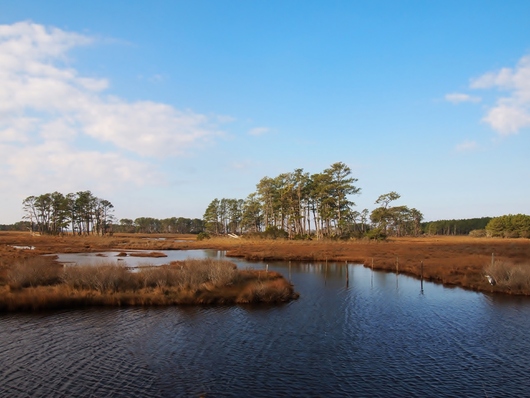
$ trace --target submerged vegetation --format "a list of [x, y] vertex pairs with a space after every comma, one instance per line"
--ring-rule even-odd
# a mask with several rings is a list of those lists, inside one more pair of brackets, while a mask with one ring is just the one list
[[290, 301], [298, 296], [293, 290], [293, 286], [278, 273], [252, 270], [239, 270], [232, 262], [208, 259], [178, 261], [164, 266], [143, 268], [134, 273], [122, 266], [110, 265], [62, 267], [51, 262], [49, 258], [35, 257], [16, 262], [3, 270], [3, 277], [0, 284], [0, 311], [35, 310], [58, 308], [73, 308], [89, 306], [135, 306], [207, 304], [277, 303]]

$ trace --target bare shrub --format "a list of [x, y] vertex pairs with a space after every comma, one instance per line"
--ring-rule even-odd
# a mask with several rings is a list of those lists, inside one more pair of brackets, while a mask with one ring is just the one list
[[197, 288], [201, 285], [209, 282], [216, 286], [223, 286], [232, 283], [233, 280], [237, 272], [237, 267], [232, 263], [228, 261], [209, 259], [189, 259], [184, 261], [174, 263], [174, 267], [180, 268], [182, 271], [182, 280], [185, 286], [192, 288]]
[[232, 283], [237, 272], [237, 267], [233, 263], [226, 261], [215, 261], [210, 264], [209, 273], [208, 277], [210, 282], [217, 286], [224, 286]]
[[59, 282], [59, 272], [58, 268], [45, 259], [36, 257], [34, 258], [30, 258], [14, 263], [7, 272], [7, 280], [10, 287], [14, 288], [33, 287], [43, 285], [51, 285]]
[[485, 269], [486, 274], [492, 277], [497, 285], [512, 291], [521, 291], [530, 289], [530, 265], [526, 264], [520, 264], [516, 265], [511, 263], [500, 261], [495, 261], [494, 263], [489, 265]]
[[75, 289], [82, 289], [95, 290], [101, 292], [113, 292], [131, 290], [137, 289], [137, 278], [123, 266], [109, 265], [99, 265], [97, 266], [73, 266], [65, 268], [61, 278], [64, 283]]
[[469, 236], [479, 238], [488, 236], [487, 235], [487, 233], [485, 229], [476, 229], [469, 232]]
[[176, 268], [165, 266], [159, 266], [161, 267], [146, 268], [142, 269], [137, 273], [137, 277], [140, 279], [142, 287], [147, 288], [152, 288], [177, 287], [181, 285], [183, 281], [182, 274], [181, 270]]

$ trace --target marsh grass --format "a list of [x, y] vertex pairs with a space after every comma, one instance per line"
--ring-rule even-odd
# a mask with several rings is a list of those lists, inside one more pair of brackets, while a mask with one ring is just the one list
[[[493, 252], [496, 259], [516, 264], [528, 263], [530, 256], [530, 246], [527, 240], [483, 237], [479, 239], [469, 236], [433, 236], [390, 238], [383, 242], [359, 240], [341, 241], [319, 240], [301, 241], [254, 239], [237, 239], [218, 237], [197, 241], [196, 236], [164, 235], [116, 234], [112, 237], [91, 237], [70, 236], [66, 237], [44, 236], [36, 237], [20, 232], [0, 232], [0, 286], [7, 283], [7, 274], [13, 263], [29, 256], [36, 256], [40, 254], [89, 252], [110, 250], [125, 253], [125, 250], [140, 249], [151, 251], [172, 250], [211, 249], [226, 251], [227, 256], [239, 257], [254, 260], [272, 261], [276, 260], [313, 262], [321, 261], [357, 263], [370, 267], [373, 261], [374, 269], [395, 272], [396, 257], [399, 257], [399, 271], [419, 278], [421, 274], [420, 262], [424, 262], [424, 278], [431, 281], [481, 291], [530, 295], [530, 289], [517, 291], [495, 285], [491, 287], [484, 275], [484, 267], [489, 261]], [[35, 246], [36, 250], [28, 251], [15, 249], [10, 245]], [[163, 287], [167, 280], [172, 280], [168, 277], [156, 278], [159, 282], [157, 286]], [[163, 236], [164, 240], [143, 239]], [[155, 289], [150, 279], [146, 277], [148, 285]]]
[[530, 290], [530, 264], [516, 264], [505, 261], [495, 261], [489, 264], [484, 270], [486, 274], [494, 278], [496, 286], [502, 289], [517, 293], [526, 292]]
[[16, 263], [8, 270], [8, 283], [0, 287], [0, 310], [5, 311], [71, 308], [90, 306], [103, 306], [201, 304], [226, 304], [267, 302], [268, 303], [289, 301], [297, 297], [292, 285], [278, 273], [249, 270], [239, 271], [234, 263], [210, 259], [177, 261], [165, 266], [140, 268], [137, 272], [132, 272], [125, 267], [113, 264], [101, 264], [94, 266], [69, 266], [61, 269], [39, 256], [28, 261]]
[[11, 289], [17, 289], [29, 287], [54, 285], [60, 280], [60, 268], [52, 264], [50, 260], [36, 257], [31, 257], [15, 262], [12, 266], [7, 269], [7, 282]]

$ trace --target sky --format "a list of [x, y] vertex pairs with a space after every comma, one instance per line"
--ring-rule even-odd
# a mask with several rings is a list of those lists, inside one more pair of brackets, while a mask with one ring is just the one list
[[322, 172], [336, 161], [349, 165], [362, 193], [352, 198], [358, 211], [378, 207], [373, 203], [381, 195], [396, 190], [402, 197], [394, 203], [419, 209], [427, 221], [530, 213], [530, 0], [361, 1], [141, 0], [1, 0], [0, 11], [0, 224], [10, 224], [23, 219], [22, 202], [28, 196], [58, 191], [64, 194], [87, 190], [114, 205], [116, 218], [171, 217], [202, 218], [207, 205], [215, 198], [247, 198], [261, 179], [300, 169], [311, 174]]

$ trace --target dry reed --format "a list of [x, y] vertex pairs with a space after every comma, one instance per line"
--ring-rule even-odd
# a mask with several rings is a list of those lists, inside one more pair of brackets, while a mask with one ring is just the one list
[[515, 293], [521, 294], [522, 292], [526, 292], [530, 290], [530, 264], [516, 264], [505, 261], [494, 261], [484, 268], [487, 277], [493, 278], [491, 283], [492, 283], [502, 289]]
[[109, 305], [115, 306], [140, 305], [215, 304], [255, 303], [264, 302], [268, 303], [289, 301], [297, 297], [292, 285], [279, 274], [272, 272], [265, 274], [259, 271], [238, 271], [236, 265], [230, 262], [210, 259], [178, 261], [165, 266], [142, 268], [135, 273], [122, 266], [103, 264], [95, 266], [70, 266], [59, 269], [37, 257], [29, 261], [14, 264], [9, 271], [9, 285], [0, 286], [0, 311], [32, 310]]

